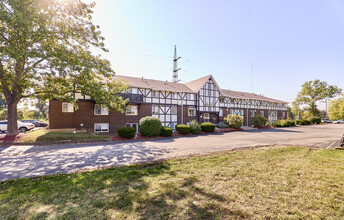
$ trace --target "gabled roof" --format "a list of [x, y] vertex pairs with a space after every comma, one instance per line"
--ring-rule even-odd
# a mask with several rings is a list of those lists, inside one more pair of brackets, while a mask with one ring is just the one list
[[222, 91], [226, 97], [227, 96], [233, 98], [246, 99], [250, 99], [264, 101], [274, 102], [283, 103], [287, 104], [288, 102], [283, 101], [266, 97], [261, 95], [258, 95], [254, 93], [242, 92], [238, 91], [228, 90], [223, 89]]
[[252, 93], [244, 92], [229, 90], [221, 89], [217, 83], [212, 75], [205, 76], [201, 78], [192, 81], [185, 84], [171, 82], [158, 80], [148, 79], [141, 77], [142, 78], [137, 77], [133, 77], [120, 75], [115, 75], [112, 79], [121, 80], [127, 82], [129, 87], [143, 88], [155, 90], [167, 91], [176, 92], [197, 93], [204, 84], [210, 79], [212, 80], [219, 90], [222, 96], [231, 97], [231, 98], [250, 99], [265, 101], [283, 103], [289, 103], [287, 102], [270, 98]]
[[118, 75], [114, 75], [113, 79], [118, 79], [123, 80], [127, 82], [129, 87], [145, 88], [155, 90], [167, 91], [176, 92], [182, 92], [193, 93], [193, 91], [188, 87], [184, 84], [171, 82], [158, 80], [149, 79], [143, 78]]
[[203, 77], [189, 82], [184, 85], [188, 86], [193, 92], [197, 93], [206, 82], [210, 79], [212, 80], [220, 92], [222, 96], [223, 94], [221, 89], [212, 75], [208, 75], [208, 76]]

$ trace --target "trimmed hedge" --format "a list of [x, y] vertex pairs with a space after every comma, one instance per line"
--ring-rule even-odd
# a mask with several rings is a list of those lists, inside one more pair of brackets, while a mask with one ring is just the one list
[[301, 125], [309, 125], [312, 123], [308, 120], [304, 119], [298, 119], [300, 120], [296, 120], [296, 124]]
[[290, 127], [295, 126], [295, 121], [289, 120], [278, 120], [277, 122], [273, 123], [273, 126], [278, 127]]
[[205, 123], [201, 123], [201, 128], [203, 132], [213, 132], [215, 129], [215, 125], [213, 123], [209, 122], [203, 122]]
[[163, 127], [162, 126], [160, 135], [166, 137], [171, 136], [173, 133], [173, 129], [169, 127]]
[[267, 119], [264, 117], [260, 115], [256, 115], [250, 119], [250, 125], [255, 125], [253, 126], [258, 127], [265, 126], [267, 122]]
[[181, 134], [186, 134], [190, 133], [191, 128], [190, 127], [190, 126], [183, 124], [177, 124], [175, 128], [176, 128], [177, 132]]
[[139, 130], [141, 134], [148, 137], [160, 135], [162, 126], [161, 123], [160, 119], [150, 116], [146, 116], [148, 117], [141, 118], [139, 122]]
[[241, 127], [244, 122], [244, 120], [242, 116], [238, 115], [228, 115], [224, 120], [225, 122], [229, 127], [238, 129], [241, 128]]
[[192, 120], [190, 123], [190, 130], [192, 134], [197, 134], [201, 133], [202, 129], [200, 124], [195, 120]]
[[132, 127], [122, 127], [118, 128], [118, 135], [123, 138], [131, 138], [135, 137], [136, 129]]
[[320, 124], [321, 123], [321, 119], [322, 118], [318, 117], [313, 116], [315, 117], [310, 117], [309, 120], [312, 124]]

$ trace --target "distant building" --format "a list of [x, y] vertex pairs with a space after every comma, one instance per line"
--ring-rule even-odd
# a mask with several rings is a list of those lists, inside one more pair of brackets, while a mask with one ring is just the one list
[[280, 119], [285, 119], [287, 114], [287, 102], [274, 99], [251, 93], [221, 89], [212, 75], [206, 76], [187, 83], [186, 84], [133, 77], [116, 75], [113, 79], [120, 79], [126, 81], [129, 86], [127, 92], [120, 95], [125, 99], [129, 99], [126, 112], [110, 111], [104, 106], [97, 104], [89, 97], [77, 94], [79, 108], [75, 110], [73, 104], [68, 103], [55, 100], [50, 100], [49, 111], [49, 125], [51, 129], [74, 128], [78, 130], [83, 129], [94, 132], [104, 132], [117, 133], [117, 128], [125, 126], [130, 126], [135, 127], [138, 131], [138, 123], [141, 118], [147, 116], [151, 116], [159, 118], [164, 126], [168, 126], [174, 129], [176, 124], [186, 124], [192, 120], [196, 120], [202, 122], [222, 123], [228, 114], [237, 115], [241, 115], [244, 119], [244, 125], [248, 125], [249, 119], [255, 115], [259, 114], [267, 118], [270, 122], [274, 122]]

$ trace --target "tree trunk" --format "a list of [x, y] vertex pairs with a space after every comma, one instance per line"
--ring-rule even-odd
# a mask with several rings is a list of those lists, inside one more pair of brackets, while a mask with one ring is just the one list
[[8, 114], [7, 118], [8, 122], [7, 127], [7, 135], [16, 135], [20, 132], [18, 132], [17, 113], [17, 103], [15, 100], [14, 102], [8, 103]]

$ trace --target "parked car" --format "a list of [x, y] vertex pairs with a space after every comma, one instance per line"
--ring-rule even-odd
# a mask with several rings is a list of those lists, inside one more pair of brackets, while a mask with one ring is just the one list
[[48, 125], [48, 123], [33, 119], [30, 119], [26, 120], [22, 120], [23, 123], [30, 123], [34, 124], [35, 127], [47, 127]]
[[326, 119], [322, 119], [322, 122], [325, 123], [332, 123], [332, 120]]
[[[17, 121], [18, 125], [18, 128], [20, 132], [25, 132], [34, 128], [35, 126], [31, 123], [24, 123], [20, 121]], [[5, 121], [0, 121], [0, 131], [2, 132], [7, 131], [7, 124], [8, 124], [7, 120], [3, 120]]]
[[340, 120], [342, 119], [335, 121], [331, 122], [334, 124], [343, 124], [344, 122], [344, 120]]

